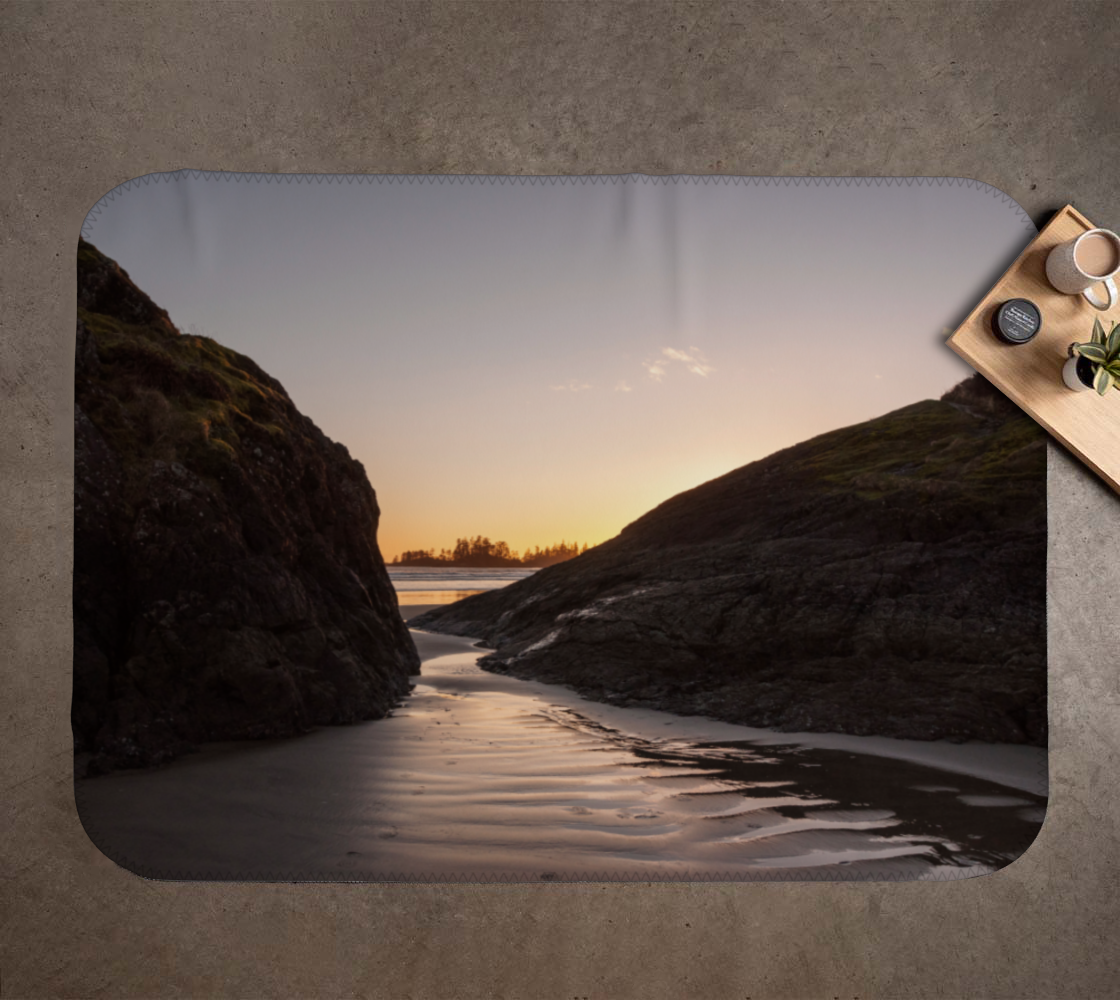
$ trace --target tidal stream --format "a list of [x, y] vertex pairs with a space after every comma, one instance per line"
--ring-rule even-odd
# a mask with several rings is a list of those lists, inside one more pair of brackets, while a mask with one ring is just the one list
[[1045, 752], [1035, 748], [932, 744], [868, 738], [773, 734], [698, 718], [592, 704], [567, 689], [483, 672], [472, 640], [413, 631], [424, 662], [412, 695], [386, 720], [322, 729], [294, 739], [213, 745], [159, 769], [112, 774], [76, 782], [79, 813], [95, 845], [121, 866], [149, 877], [177, 879], [526, 881], [960, 878], [995, 871], [1025, 852], [1037, 833], [1045, 812]]

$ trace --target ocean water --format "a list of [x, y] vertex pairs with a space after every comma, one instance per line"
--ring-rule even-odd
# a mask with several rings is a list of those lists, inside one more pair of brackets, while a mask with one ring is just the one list
[[539, 568], [453, 568], [431, 567], [398, 567], [388, 566], [389, 576], [402, 606], [425, 606], [451, 603], [471, 595], [501, 588], [534, 574]]
[[537, 568], [460, 568], [404, 567], [388, 566], [388, 571], [390, 579], [398, 593], [429, 590], [452, 591], [468, 590], [479, 591], [498, 589], [537, 572]]

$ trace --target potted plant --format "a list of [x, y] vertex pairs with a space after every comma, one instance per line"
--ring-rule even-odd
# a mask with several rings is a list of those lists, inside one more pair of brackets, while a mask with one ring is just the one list
[[1120, 325], [1115, 320], [1107, 336], [1098, 318], [1094, 318], [1091, 341], [1084, 343], [1072, 343], [1069, 348], [1069, 357], [1063, 368], [1063, 382], [1071, 389], [1078, 391], [1093, 388], [1103, 397], [1111, 387], [1120, 388]]

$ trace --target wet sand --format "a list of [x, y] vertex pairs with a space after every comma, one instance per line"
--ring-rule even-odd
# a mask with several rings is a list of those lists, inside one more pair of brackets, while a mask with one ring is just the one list
[[1045, 810], [1045, 752], [1035, 748], [945, 744], [814, 734], [780, 734], [662, 712], [618, 708], [587, 701], [568, 689], [489, 674], [475, 665], [481, 651], [468, 639], [413, 631], [425, 665], [411, 697], [387, 720], [324, 729], [290, 740], [214, 745], [157, 770], [113, 774], [76, 782], [79, 812], [94, 843], [121, 866], [150, 877], [286, 880], [519, 880], [827, 878], [957, 878], [997, 870], [1027, 849]]

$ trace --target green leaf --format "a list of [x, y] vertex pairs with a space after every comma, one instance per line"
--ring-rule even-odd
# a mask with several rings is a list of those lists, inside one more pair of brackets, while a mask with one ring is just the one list
[[1094, 343], [1092, 344], [1079, 344], [1074, 346], [1076, 353], [1085, 358], [1097, 364], [1104, 364], [1109, 360], [1105, 348], [1099, 344]]
[[1114, 321], [1108, 337], [1106, 347], [1110, 361], [1120, 356], [1120, 324]]
[[1108, 363], [1105, 367], [1115, 378], [1120, 378], [1120, 360], [1116, 360]]
[[1112, 387], [1114, 380], [1112, 375], [1105, 367], [1098, 367], [1094, 377], [1094, 387], [1100, 396], [1107, 394], [1108, 389]]
[[1103, 327], [1100, 322], [1099, 317], [1095, 317], [1092, 332], [1091, 343], [1104, 344], [1106, 339]]

